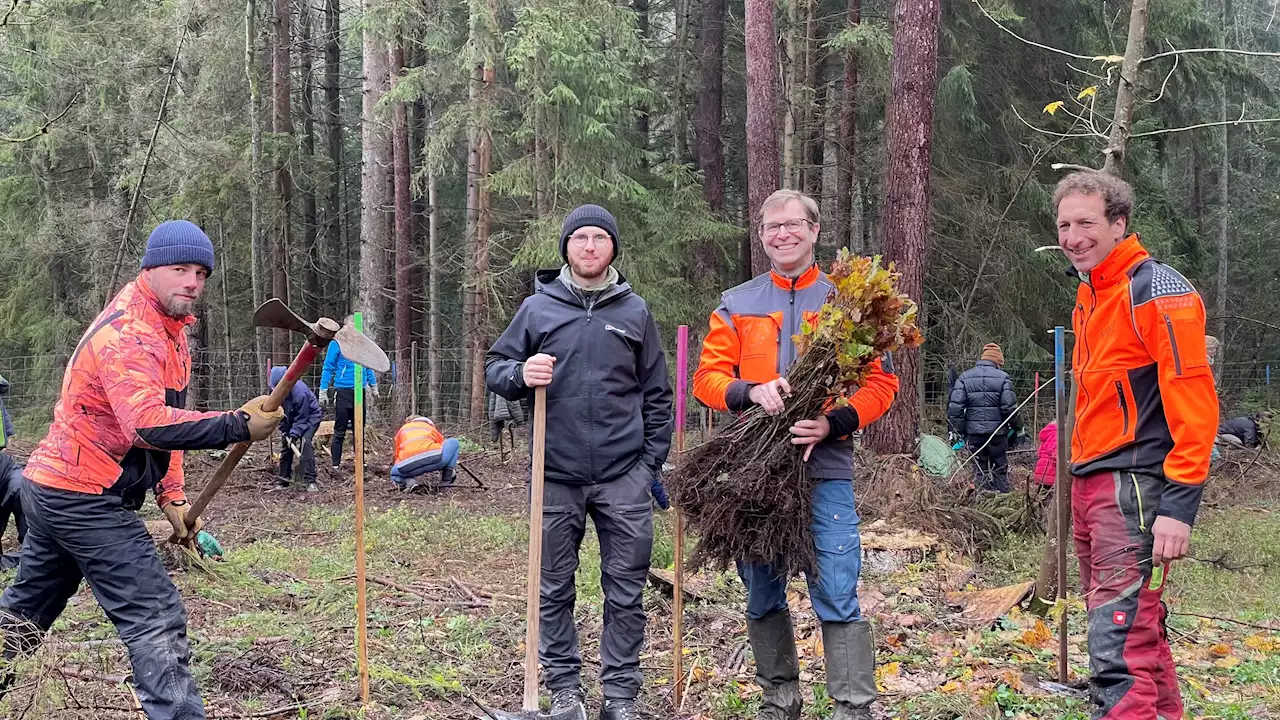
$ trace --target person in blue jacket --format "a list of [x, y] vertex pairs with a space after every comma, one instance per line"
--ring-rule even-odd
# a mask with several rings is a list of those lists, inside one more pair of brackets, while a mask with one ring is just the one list
[[[308, 492], [318, 491], [316, 483], [317, 476], [313, 440], [322, 418], [322, 412], [314, 392], [300, 379], [295, 384], [283, 403], [284, 417], [278, 426], [282, 436], [282, 445], [276, 483], [279, 488], [289, 487], [294, 471], [293, 463], [295, 454], [300, 454], [299, 468]], [[287, 368], [282, 365], [271, 368], [269, 379], [270, 388], [274, 389], [283, 378]]]
[[[331, 446], [332, 469], [340, 468], [344, 438], [348, 427], [354, 424], [354, 412], [355, 364], [342, 355], [336, 342], [331, 342], [328, 346], [320, 382], [321, 402], [326, 405], [335, 402], [335, 420]], [[369, 388], [373, 397], [380, 397], [374, 372], [366, 367], [364, 371], [364, 385]], [[353, 316], [349, 315], [345, 321], [348, 325], [352, 322]], [[330, 387], [335, 391], [336, 399], [329, 394]]]

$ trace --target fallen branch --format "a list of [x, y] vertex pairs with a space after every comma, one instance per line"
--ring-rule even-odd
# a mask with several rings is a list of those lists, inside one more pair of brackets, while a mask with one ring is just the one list
[[66, 666], [58, 668], [57, 672], [64, 677], [69, 678], [92, 682], [104, 682], [110, 684], [117, 685], [125, 683], [129, 678], [124, 675], [114, 675], [97, 673], [73, 667]]
[[1244, 621], [1216, 616], [1184, 612], [1176, 612], [1170, 611], [1170, 615], [1193, 617], [1214, 621], [1226, 622], [1273, 632], [1280, 632], [1280, 627], [1251, 623]]
[[1237, 572], [1251, 568], [1261, 568], [1265, 569], [1270, 567], [1270, 563], [1261, 563], [1238, 565], [1232, 565], [1226, 562], [1227, 557], [1227, 553], [1223, 552], [1218, 558], [1202, 558], [1187, 554], [1187, 558], [1199, 562], [1230, 572]]

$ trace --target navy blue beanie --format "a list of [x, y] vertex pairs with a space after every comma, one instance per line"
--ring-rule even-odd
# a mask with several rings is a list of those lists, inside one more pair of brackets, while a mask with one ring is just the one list
[[150, 233], [141, 263], [141, 269], [147, 269], [161, 266], [193, 263], [203, 265], [210, 273], [214, 268], [215, 257], [213, 245], [205, 233], [192, 222], [185, 220], [170, 220], [161, 223]]
[[567, 245], [569, 237], [580, 228], [591, 226], [598, 227], [605, 230], [611, 237], [613, 244], [613, 257], [617, 258], [619, 251], [618, 233], [615, 218], [611, 213], [602, 207], [592, 204], [587, 204], [579, 207], [568, 214], [563, 223], [559, 249], [562, 257], [567, 263]]

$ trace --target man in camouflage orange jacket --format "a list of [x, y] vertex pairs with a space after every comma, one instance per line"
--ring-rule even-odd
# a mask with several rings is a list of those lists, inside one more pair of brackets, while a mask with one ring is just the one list
[[1054, 193], [1059, 243], [1081, 280], [1073, 316], [1075, 339], [1073, 362], [1078, 385], [1071, 448], [1073, 531], [1088, 612], [1088, 637], [1094, 717], [1110, 720], [1180, 720], [1183, 708], [1165, 629], [1167, 610], [1161, 598], [1170, 562], [1185, 556], [1207, 473], [1218, 421], [1218, 403], [1206, 350], [1204, 305], [1200, 296], [1179, 272], [1151, 257], [1128, 227], [1134, 199], [1128, 183], [1104, 173], [1082, 172], [1064, 177]]
[[[84, 578], [128, 648], [139, 701], [150, 720], [205, 718], [203, 704], [190, 672], [185, 609], [144, 524], [136, 513], [150, 488], [173, 529], [173, 541], [187, 537], [182, 451], [224, 447], [231, 443], [269, 438], [283, 413], [262, 410], [263, 395], [232, 412], [184, 411], [191, 364], [185, 328], [195, 321], [191, 313], [215, 261], [208, 237], [190, 221], [166, 221], [150, 233], [140, 275], [122, 289], [83, 335], [66, 369], [51, 429], [28, 461], [22, 493], [28, 529], [16, 581], [0, 595], [0, 627], [5, 631], [4, 656], [7, 661], [36, 647]], [[14, 677], [6, 666], [0, 688], [8, 688]]]
[[[693, 385], [694, 395], [704, 404], [719, 411], [742, 411], [759, 404], [770, 415], [781, 412], [790, 389], [784, 376], [798, 355], [792, 337], [800, 332], [802, 321], [815, 318], [833, 286], [814, 262], [814, 248], [819, 230], [818, 205], [812, 198], [791, 190], [780, 190], [764, 201], [760, 211], [760, 237], [773, 270], [723, 293], [721, 305], [713, 312]], [[888, 409], [898, 390], [898, 378], [877, 359], [865, 384], [849, 398], [849, 404], [791, 427], [792, 444], [807, 446], [807, 473], [820, 480], [813, 491], [813, 524], [819, 577], [809, 577], [812, 605], [822, 624], [826, 660], [827, 694], [836, 704], [834, 720], [869, 720], [876, 695], [873, 640], [869, 621], [861, 615], [856, 591], [860, 567], [859, 521], [854, 505], [852, 432], [873, 422]], [[764, 692], [759, 720], [796, 720], [801, 712], [797, 650], [785, 593], [786, 578], [772, 567], [739, 562], [738, 571], [748, 591], [747, 627], [757, 666], [757, 680]]]

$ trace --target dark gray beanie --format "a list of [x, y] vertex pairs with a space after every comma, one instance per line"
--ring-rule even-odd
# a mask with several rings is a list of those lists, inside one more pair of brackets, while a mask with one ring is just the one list
[[610, 236], [613, 242], [613, 255], [616, 260], [619, 252], [618, 232], [614, 216], [604, 208], [593, 204], [587, 204], [579, 207], [568, 214], [563, 223], [560, 244], [560, 254], [567, 263], [567, 243], [570, 236], [579, 229], [590, 226], [598, 227], [605, 230]]
[[161, 266], [194, 263], [202, 265], [211, 273], [214, 268], [214, 248], [206, 234], [192, 222], [185, 220], [169, 220], [159, 224], [149, 235], [145, 252], [141, 262], [141, 269], [147, 269]]

